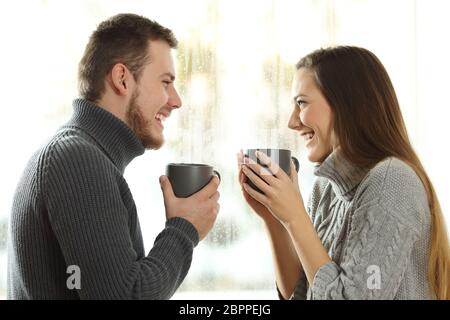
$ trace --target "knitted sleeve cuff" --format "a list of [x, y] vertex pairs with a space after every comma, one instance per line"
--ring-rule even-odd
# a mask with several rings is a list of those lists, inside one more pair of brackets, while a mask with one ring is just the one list
[[183, 234], [193, 243], [193, 247], [197, 246], [199, 242], [199, 236], [198, 232], [191, 222], [183, 218], [179, 217], [173, 217], [175, 218], [171, 218], [166, 221], [166, 227], [172, 227], [177, 229]]
[[312, 287], [311, 288], [314, 299], [327, 299], [327, 289], [339, 276], [339, 272], [340, 268], [335, 262], [331, 261], [323, 265], [322, 265], [316, 273], [314, 278]]

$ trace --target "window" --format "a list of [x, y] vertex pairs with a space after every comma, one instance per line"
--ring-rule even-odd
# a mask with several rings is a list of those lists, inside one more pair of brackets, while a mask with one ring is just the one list
[[450, 6], [446, 1], [326, 0], [284, 1], [186, 0], [158, 1], [105, 1], [65, 2], [53, 0], [29, 1], [10, 1], [0, 13], [0, 32], [4, 45], [0, 57], [4, 64], [0, 87], [7, 88], [3, 97], [3, 115], [0, 126], [2, 155], [0, 162], [3, 172], [0, 184], [0, 297], [6, 297], [6, 243], [7, 225], [14, 189], [25, 165], [34, 150], [71, 116], [71, 100], [77, 96], [77, 65], [89, 36], [99, 22], [119, 12], [133, 12], [149, 17], [174, 30], [180, 44], [176, 54], [177, 84], [185, 106], [173, 113], [165, 128], [166, 144], [161, 150], [148, 152], [131, 163], [125, 174], [137, 205], [146, 251], [150, 249], [156, 236], [163, 228], [165, 219], [163, 202], [158, 180], [168, 162], [193, 162], [213, 164], [221, 173], [221, 212], [213, 230], [194, 252], [193, 263], [186, 280], [173, 298], [206, 299], [212, 298], [277, 299], [270, 249], [261, 221], [245, 205], [238, 186], [235, 154], [241, 148], [263, 146], [290, 148], [301, 162], [300, 177], [302, 194], [306, 202], [313, 180], [312, 166], [304, 156], [302, 142], [286, 127], [290, 111], [290, 84], [297, 60], [309, 52], [322, 46], [348, 44], [366, 47], [377, 54], [389, 72], [396, 88], [411, 138], [435, 186], [448, 222], [450, 222], [450, 200], [443, 196], [450, 178], [447, 162], [450, 153], [443, 147], [450, 107], [445, 95], [450, 65], [448, 59], [450, 48], [445, 30], [449, 30], [450, 23], [445, 14]]

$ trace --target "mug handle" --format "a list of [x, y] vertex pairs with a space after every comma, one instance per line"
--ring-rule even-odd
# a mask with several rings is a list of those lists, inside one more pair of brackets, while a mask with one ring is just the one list
[[220, 173], [216, 170], [213, 170], [214, 173], [219, 179], [221, 182], [221, 177]]
[[291, 157], [294, 163], [296, 171], [299, 172], [299, 162], [297, 158], [293, 156]]

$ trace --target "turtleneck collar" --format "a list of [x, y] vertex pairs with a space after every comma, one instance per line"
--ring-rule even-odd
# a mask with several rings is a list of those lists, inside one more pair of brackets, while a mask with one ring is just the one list
[[108, 111], [89, 101], [84, 99], [75, 99], [73, 103], [73, 116], [64, 127], [76, 127], [90, 135], [103, 149], [119, 170], [123, 173], [127, 165], [136, 157], [143, 154], [145, 150], [144, 146], [132, 130], [128, 126], [128, 125]]
[[336, 195], [348, 201], [352, 200], [355, 194], [357, 187], [370, 170], [369, 168], [358, 167], [350, 162], [337, 150], [335, 150], [321, 163], [315, 166], [314, 175], [327, 178], [331, 183], [334, 191]]

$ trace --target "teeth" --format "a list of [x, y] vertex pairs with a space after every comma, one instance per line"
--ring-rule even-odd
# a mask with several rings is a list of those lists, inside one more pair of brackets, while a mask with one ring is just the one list
[[158, 113], [157, 115], [156, 113], [155, 119], [157, 119], [159, 121], [164, 122], [166, 119], [167, 118], [163, 115]]
[[314, 134], [314, 132], [312, 132], [304, 134], [304, 139], [307, 140], [311, 140], [313, 138]]

